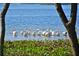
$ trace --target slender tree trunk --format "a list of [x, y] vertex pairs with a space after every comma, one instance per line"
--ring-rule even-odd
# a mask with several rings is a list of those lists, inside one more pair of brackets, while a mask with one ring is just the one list
[[[77, 36], [75, 29], [76, 28], [72, 26], [71, 28], [67, 28], [68, 34], [70, 38], [70, 42], [72, 46], [73, 55], [79, 56], [79, 46]], [[73, 29], [73, 30], [72, 31], [72, 29]]]
[[1, 32], [0, 37], [0, 43], [1, 43], [0, 47], [1, 45], [0, 50], [0, 55], [3, 56], [4, 54], [3, 55], [4, 51], [3, 52], [4, 48], [4, 44], [5, 32], [5, 19], [4, 18], [6, 17], [0, 17], [0, 34]]
[[0, 14], [0, 55], [3, 56], [4, 54], [4, 44], [5, 32], [5, 16], [8, 10], [10, 4], [9, 3], [5, 3], [2, 10]]

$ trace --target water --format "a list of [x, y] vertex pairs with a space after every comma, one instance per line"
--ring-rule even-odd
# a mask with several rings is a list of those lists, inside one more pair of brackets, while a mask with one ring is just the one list
[[[65, 31], [66, 30], [63, 25], [58, 14], [54, 5], [55, 4], [51, 5], [49, 5], [43, 4], [45, 5], [41, 4], [21, 4], [17, 3], [19, 4], [10, 4], [10, 6], [6, 16], [6, 35], [5, 40], [18, 40], [23, 39], [21, 40], [26, 39], [37, 39], [35, 40], [40, 39], [38, 40], [42, 39], [46, 39], [42, 37], [43, 38], [38, 37], [34, 38], [36, 37], [31, 37], [25, 38], [19, 35], [18, 37], [14, 38], [12, 36], [12, 31], [15, 30], [18, 32], [22, 30], [30, 29], [30, 28], [34, 30], [39, 28], [40, 29], [45, 29], [49, 28], [53, 30], [54, 32], [54, 30]], [[64, 5], [62, 6], [67, 17], [69, 20], [70, 12], [70, 5]], [[79, 21], [79, 16], [78, 18], [79, 14], [77, 16], [77, 25], [76, 26], [78, 30], [79, 30], [79, 23], [78, 25]], [[48, 39], [59, 39], [63, 37], [61, 36], [61, 37], [55, 38], [53, 37]], [[2, 8], [2, 4], [0, 4], [0, 11]], [[79, 32], [79, 31], [77, 33], [78, 37], [79, 35], [78, 36]], [[78, 9], [78, 13], [79, 13], [79, 8]]]

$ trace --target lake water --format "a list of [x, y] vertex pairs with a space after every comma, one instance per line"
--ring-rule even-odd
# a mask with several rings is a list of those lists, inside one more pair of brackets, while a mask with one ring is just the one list
[[[38, 40], [43, 39], [45, 38], [41, 37], [43, 38], [39, 37], [31, 37], [25, 38], [19, 35], [18, 37], [14, 38], [13, 39], [12, 32], [14, 30], [16, 30], [18, 32], [22, 30], [30, 29], [35, 30], [36, 29], [40, 29], [44, 30], [49, 28], [53, 30], [54, 32], [54, 30], [58, 30], [62, 32], [65, 31], [66, 31], [66, 30], [63, 25], [63, 23], [62, 23], [58, 14], [54, 5], [54, 4], [49, 5], [45, 4], [21, 4], [17, 3], [19, 4], [10, 4], [10, 6], [6, 16], [6, 35], [5, 40], [19, 40], [23, 39], [21, 40], [26, 39], [37, 39], [35, 40], [40, 39]], [[62, 6], [67, 17], [69, 20], [70, 12], [70, 5], [69, 4], [67, 5], [68, 4], [64, 5], [66, 4], [62, 5]], [[79, 8], [78, 8], [77, 23], [76, 25], [77, 29], [77, 34], [79, 37], [79, 30], [78, 32], [79, 28], [79, 23], [78, 25], [79, 21], [79, 16], [78, 18], [79, 14]], [[58, 39], [62, 38], [60, 39], [64, 38], [62, 36], [60, 37], [54, 38], [56, 37], [48, 38], [49, 39]], [[2, 8], [2, 4], [0, 4], [0, 11]]]

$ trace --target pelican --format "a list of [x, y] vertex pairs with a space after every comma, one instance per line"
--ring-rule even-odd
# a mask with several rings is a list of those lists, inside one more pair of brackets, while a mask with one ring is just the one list
[[48, 31], [43, 31], [42, 34], [42, 36], [48, 37], [52, 36], [52, 32]]
[[26, 31], [27, 35], [30, 36], [31, 35], [31, 31]]
[[46, 31], [43, 31], [42, 34], [42, 36], [45, 36]]
[[52, 31], [52, 36], [55, 36], [55, 31]]
[[23, 34], [24, 37], [28, 37], [28, 33], [24, 31]]
[[52, 31], [52, 36], [60, 36], [60, 33], [57, 31]]
[[46, 37], [50, 37], [51, 36], [51, 32], [46, 32], [45, 35]]
[[62, 32], [63, 36], [67, 37], [67, 32]]
[[20, 31], [20, 34], [23, 35], [24, 31]]
[[60, 36], [60, 33], [58, 31], [54, 34], [57, 36]]
[[32, 36], [36, 37], [34, 36], [36, 36], [36, 32], [32, 32], [32, 34], [31, 32]]
[[37, 34], [37, 36], [41, 36], [42, 35], [42, 31], [38, 31]]
[[17, 37], [17, 32], [15, 31], [12, 32], [13, 36], [13, 37]]

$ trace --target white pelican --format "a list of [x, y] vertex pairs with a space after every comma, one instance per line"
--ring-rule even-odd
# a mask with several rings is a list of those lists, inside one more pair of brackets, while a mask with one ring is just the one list
[[24, 37], [28, 37], [28, 33], [24, 31], [23, 34]]
[[35, 37], [36, 36], [36, 32], [32, 32], [31, 35]]
[[67, 37], [67, 32], [62, 32], [63, 36]]
[[12, 32], [13, 36], [13, 37], [17, 37], [17, 32], [15, 31]]

